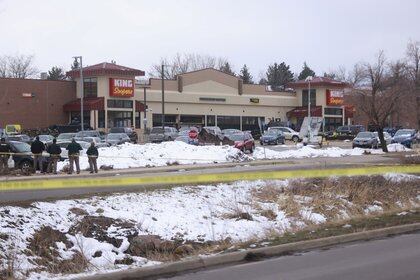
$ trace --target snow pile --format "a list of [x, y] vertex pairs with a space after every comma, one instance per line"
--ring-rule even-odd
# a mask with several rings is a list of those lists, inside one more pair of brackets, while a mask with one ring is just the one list
[[[216, 163], [242, 161], [250, 160], [250, 158], [239, 150], [230, 146], [197, 146], [191, 145], [178, 141], [172, 142], [165, 142], [158, 144], [151, 143], [142, 145], [127, 143], [122, 145], [99, 149], [98, 167], [102, 165], [112, 166], [116, 169], [120, 169], [138, 167], [164, 166], [174, 164]], [[87, 156], [80, 156], [80, 167], [82, 170], [89, 167]], [[58, 169], [60, 170], [69, 162], [67, 160], [63, 162], [59, 162]]]
[[395, 143], [387, 145], [388, 151], [391, 152], [403, 152], [410, 151], [410, 149], [399, 143]]
[[364, 153], [364, 149], [357, 148], [353, 149], [344, 149], [336, 147], [329, 147], [325, 149], [316, 149], [312, 147], [308, 146], [302, 146], [304, 147], [295, 150], [277, 151], [261, 147], [256, 148], [253, 155], [255, 159], [279, 159], [296, 158], [319, 157], [337, 157], [350, 156], [361, 155]]

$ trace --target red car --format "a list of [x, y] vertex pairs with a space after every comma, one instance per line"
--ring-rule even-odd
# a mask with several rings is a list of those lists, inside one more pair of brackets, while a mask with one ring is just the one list
[[253, 138], [251, 134], [249, 133], [236, 133], [228, 136], [229, 139], [233, 141], [234, 141], [234, 147], [239, 149], [244, 152], [249, 151], [252, 153], [254, 151], [255, 147], [255, 143]]

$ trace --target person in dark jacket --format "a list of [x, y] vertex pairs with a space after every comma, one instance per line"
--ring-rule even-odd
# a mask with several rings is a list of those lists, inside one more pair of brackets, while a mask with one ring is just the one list
[[32, 143], [31, 147], [31, 151], [33, 155], [34, 159], [34, 172], [36, 172], [38, 166], [40, 170], [43, 174], [43, 167], [42, 165], [43, 161], [42, 152], [45, 151], [45, 147], [44, 143], [39, 140], [39, 136], [37, 136], [35, 141]]
[[10, 146], [7, 142], [6, 144], [5, 138], [1, 138], [0, 143], [0, 174], [7, 174], [9, 171], [8, 164], [9, 156], [10, 158], [11, 148]]
[[60, 158], [61, 150], [60, 146], [56, 144], [56, 139], [54, 138], [52, 144], [48, 146], [47, 151], [50, 155], [49, 162], [47, 170], [48, 173], [54, 172], [52, 173], [57, 174], [57, 163]]
[[98, 173], [97, 162], [98, 155], [98, 151], [96, 147], [94, 142], [92, 142], [90, 147], [88, 148], [87, 152], [90, 169], [90, 173]]
[[74, 162], [76, 165], [76, 169], [78, 175], [80, 173], [79, 156], [80, 151], [83, 150], [80, 144], [75, 141], [75, 139], [72, 139], [72, 141], [67, 147], [70, 165], [70, 168], [68, 174], [72, 174], [74, 170]]

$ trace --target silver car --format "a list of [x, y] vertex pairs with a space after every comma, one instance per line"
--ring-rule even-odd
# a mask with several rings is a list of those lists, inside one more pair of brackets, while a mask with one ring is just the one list
[[163, 127], [165, 128], [159, 127], [153, 127], [151, 131], [149, 137], [149, 141], [153, 143], [160, 143], [166, 141], [171, 141], [175, 140], [178, 136], [178, 133], [176, 129], [172, 127]]
[[353, 148], [357, 147], [366, 148], [372, 148], [370, 149], [378, 148], [379, 145], [378, 142], [377, 136], [372, 132], [359, 132], [353, 141]]
[[[385, 142], [386, 142], [386, 146], [387, 145], [391, 144], [392, 138], [392, 137], [389, 133], [384, 131], [383, 133]], [[378, 132], [374, 132], [375, 136], [377, 137], [378, 145], [379, 146], [381, 146], [380, 140], [378, 134]]]

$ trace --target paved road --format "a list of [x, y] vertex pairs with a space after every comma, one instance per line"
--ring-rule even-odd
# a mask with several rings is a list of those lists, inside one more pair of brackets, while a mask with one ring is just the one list
[[393, 280], [397, 279], [412, 280], [420, 280], [420, 234], [403, 235], [387, 239], [365, 242], [333, 248], [327, 250], [310, 252], [299, 255], [276, 258], [263, 261], [238, 265], [211, 270], [170, 278], [172, 280], [222, 280], [226, 279], [233, 280], [310, 280], [355, 280]]
[[[151, 168], [141, 168], [122, 170], [115, 170], [107, 172], [102, 172], [95, 176], [91, 176], [87, 173], [78, 176], [74, 175], [48, 176], [33, 176], [22, 179], [40, 180], [44, 180], [48, 178], [61, 178], [100, 177], [113, 177], [111, 176], [130, 177], [163, 176], [171, 172], [187, 174], [225, 173], [238, 172], [261, 171], [288, 170], [301, 170], [321, 168], [340, 168], [362, 166], [373, 166], [383, 164], [394, 164], [399, 162], [399, 158], [385, 155], [368, 155], [366, 156], [354, 156], [335, 158], [308, 158], [302, 159], [266, 161], [231, 164], [196, 165], [188, 166], [174, 166]], [[28, 201], [67, 198], [93, 194], [114, 192], [121, 191], [133, 191], [144, 190], [146, 186], [114, 187], [101, 187], [100, 186], [90, 188], [60, 189], [12, 191], [0, 191], [0, 204], [7, 204]], [[18, 178], [11, 177], [9, 180], [17, 180]], [[153, 188], [157, 186], [148, 186], [147, 189]]]

